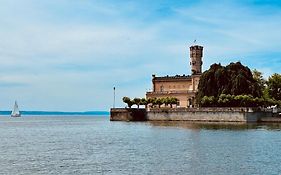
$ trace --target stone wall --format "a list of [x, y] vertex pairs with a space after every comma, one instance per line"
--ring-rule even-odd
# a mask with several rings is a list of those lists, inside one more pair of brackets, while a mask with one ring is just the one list
[[257, 109], [247, 108], [197, 108], [199, 109], [193, 108], [185, 108], [181, 109], [154, 109], [147, 112], [147, 120], [153, 121], [157, 120], [164, 121], [189, 121], [222, 122], [257, 122], [263, 117], [268, 116], [271, 114], [269, 113], [263, 112]]
[[189, 121], [212, 122], [261, 122], [265, 120], [265, 117], [268, 121], [272, 116], [272, 112], [266, 112], [262, 111], [257, 108], [197, 108], [157, 108], [146, 111], [146, 109], [126, 108], [113, 108], [110, 112], [110, 120], [113, 121], [147, 121], [145, 120], [152, 121]]
[[110, 111], [110, 120], [113, 121], [146, 121], [146, 111], [145, 109], [129, 108], [112, 108]]

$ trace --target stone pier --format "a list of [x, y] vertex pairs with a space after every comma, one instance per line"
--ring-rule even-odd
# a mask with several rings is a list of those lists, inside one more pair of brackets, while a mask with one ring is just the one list
[[211, 108], [160, 108], [150, 109], [148, 112], [146, 109], [128, 108], [115, 108], [111, 109], [110, 114], [110, 120], [113, 121], [187, 121], [210, 122], [242, 122], [246, 123], [257, 122], [270, 121], [272, 117], [272, 112], [263, 111], [258, 108], [222, 108], [215, 107]]
[[144, 121], [148, 120], [146, 118], [147, 114], [146, 113], [146, 109], [130, 108], [111, 108], [110, 113], [110, 120], [113, 121]]

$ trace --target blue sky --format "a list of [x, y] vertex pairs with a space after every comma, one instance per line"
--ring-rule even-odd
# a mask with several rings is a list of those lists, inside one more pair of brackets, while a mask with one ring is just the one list
[[226, 64], [239, 61], [253, 69], [257, 69], [263, 72], [266, 77], [274, 73], [280, 73], [281, 59], [281, 1], [243, 0], [209, 1], [180, 0], [174, 1], [166, 0], [53, 0], [0, 0], [0, 93], [0, 110], [11, 109], [16, 98], [22, 110], [49, 110], [72, 111], [107, 110], [113, 105], [113, 87], [116, 87], [117, 106], [124, 106], [121, 100], [122, 96], [137, 97], [144, 97], [147, 90], [151, 89], [151, 74], [162, 75], [190, 74], [188, 49], [195, 38], [204, 48], [203, 69], [207, 70], [212, 63], [219, 63]]

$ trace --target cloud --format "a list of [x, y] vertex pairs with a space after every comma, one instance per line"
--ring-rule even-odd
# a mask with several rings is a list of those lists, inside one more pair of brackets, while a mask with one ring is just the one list
[[[5, 89], [5, 95], [0, 96], [3, 101], [12, 101], [16, 98], [23, 102], [24, 108], [48, 110], [91, 110], [95, 109], [106, 110], [112, 105], [112, 87], [116, 86], [118, 98], [118, 106], [122, 106], [121, 96], [144, 96], [146, 91], [151, 88], [151, 74], [163, 75], [186, 74], [190, 72], [189, 65], [189, 47], [194, 39], [204, 46], [204, 70], [216, 61], [225, 64], [239, 60], [253, 68], [265, 71], [265, 75], [269, 75], [273, 72], [278, 72], [280, 63], [280, 53], [276, 52], [280, 47], [280, 37], [278, 29], [281, 27], [279, 5], [275, 4], [269, 6], [262, 4], [257, 4], [253, 1], [231, 1], [216, 3], [208, 1], [131, 1], [124, 0], [120, 1], [92, 1], [88, 0], [82, 1], [43, 1], [28, 0], [24, 1], [13, 0], [4, 2], [0, 9], [0, 21], [1, 25], [0, 34], [0, 72], [2, 83], [11, 86]], [[274, 62], [276, 66], [264, 63]]]
[[2, 82], [1, 81], [0, 86], [1, 89], [6, 88], [10, 88], [19, 87], [28, 86], [28, 84], [16, 82]]

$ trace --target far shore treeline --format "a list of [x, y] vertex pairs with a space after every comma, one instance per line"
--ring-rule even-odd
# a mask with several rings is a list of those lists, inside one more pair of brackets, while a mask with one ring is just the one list
[[[227, 66], [223, 66], [220, 64], [212, 64], [209, 69], [201, 75], [195, 99], [196, 99], [196, 106], [203, 107], [266, 107], [276, 105], [280, 107], [281, 105], [281, 75], [276, 73], [271, 76], [267, 80], [263, 77], [262, 73], [256, 70], [255, 69], [251, 71], [248, 67], [243, 65], [239, 62], [231, 63]], [[178, 99], [173, 97], [155, 98], [148, 99], [142, 98], [135, 98], [131, 100], [129, 97], [123, 97], [123, 102], [127, 104], [130, 109], [134, 104], [139, 108], [140, 105], [145, 105], [146, 108], [149, 104], [152, 107], [160, 107], [164, 105], [172, 107], [178, 105]]]

